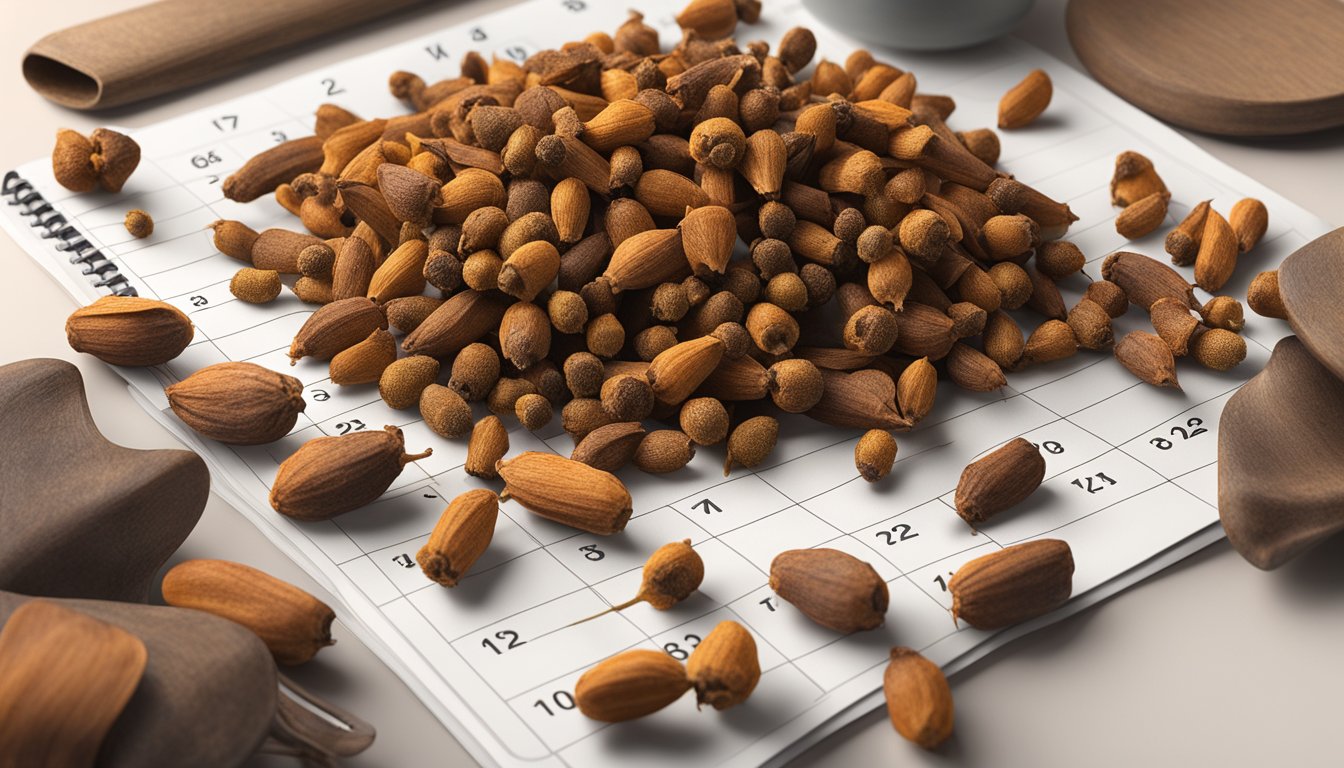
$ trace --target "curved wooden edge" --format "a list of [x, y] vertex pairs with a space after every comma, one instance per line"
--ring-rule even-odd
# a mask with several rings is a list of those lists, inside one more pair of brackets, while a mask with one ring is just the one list
[[1178, 126], [1214, 135], [1253, 137], [1295, 135], [1344, 126], [1344, 93], [1323, 99], [1271, 102], [1231, 99], [1210, 96], [1176, 77], [1160, 78], [1148, 76], [1132, 59], [1130, 55], [1142, 55], [1142, 49], [1119, 45], [1107, 40], [1096, 42], [1098, 31], [1078, 2], [1069, 2], [1066, 11], [1066, 30], [1072, 47], [1081, 62], [1098, 81], [1125, 100], [1160, 119]]

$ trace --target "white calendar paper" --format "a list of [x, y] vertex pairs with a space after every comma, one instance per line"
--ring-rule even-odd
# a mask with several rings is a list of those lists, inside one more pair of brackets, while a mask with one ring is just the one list
[[[222, 198], [219, 182], [255, 152], [310, 131], [315, 106], [331, 100], [367, 117], [400, 114], [405, 107], [387, 93], [386, 75], [398, 68], [432, 79], [456, 75], [461, 55], [471, 48], [516, 59], [624, 20], [627, 0], [536, 0], [133, 133], [145, 156], [121, 195], [72, 195], [55, 184], [45, 159], [18, 172], [141, 293], [178, 305], [196, 324], [196, 339], [182, 356], [158, 371], [121, 371], [146, 409], [211, 463], [214, 488], [341, 600], [337, 614], [413, 688], [481, 763], [500, 766], [755, 765], [780, 763], [877, 705], [889, 647], [907, 644], [953, 672], [1013, 638], [1102, 600], [1219, 538], [1215, 469], [1218, 417], [1231, 392], [1261, 368], [1287, 324], [1250, 315], [1247, 320], [1248, 360], [1225, 375], [1180, 363], [1181, 392], [1142, 385], [1107, 353], [1089, 353], [1012, 375], [1004, 391], [979, 395], [941, 384], [933, 417], [903, 436], [892, 476], [873, 486], [858, 479], [852, 457], [858, 431], [834, 429], [800, 416], [783, 417], [778, 447], [763, 466], [722, 476], [723, 447], [701, 448], [688, 468], [664, 477], [621, 471], [635, 504], [626, 532], [605, 538], [575, 532], [505, 503], [492, 546], [455, 590], [428, 582], [413, 560], [449, 499], [468, 488], [493, 485], [464, 475], [465, 442], [440, 439], [411, 413], [387, 409], [374, 386], [340, 388], [329, 383], [326, 364], [308, 359], [291, 368], [285, 350], [312, 308], [288, 293], [260, 307], [232, 300], [227, 283], [240, 264], [214, 251], [206, 226], [218, 218], [239, 219], [255, 228], [298, 225], [270, 199], [243, 206]], [[954, 129], [994, 125], [998, 96], [1034, 67], [1049, 71], [1056, 93], [1044, 121], [1003, 135], [1002, 169], [1070, 205], [1080, 218], [1068, 236], [1089, 258], [1086, 269], [1059, 286], [1072, 306], [1107, 254], [1121, 247], [1161, 257], [1161, 234], [1130, 245], [1115, 233], [1107, 186], [1116, 153], [1131, 148], [1151, 157], [1173, 193], [1170, 225], [1207, 197], [1222, 211], [1244, 195], [1261, 198], [1270, 210], [1270, 230], [1223, 292], [1242, 297], [1252, 276], [1328, 229], [1323, 222], [1216, 160], [1069, 67], [1012, 38], [974, 50], [941, 55], [879, 54], [918, 75], [921, 91], [955, 96]], [[732, 618], [746, 625], [758, 641], [763, 677], [749, 702], [728, 712], [696, 711], [693, 695], [642, 721], [606, 727], [577, 713], [571, 694], [578, 675], [595, 663], [626, 648], [654, 647], [682, 659], [718, 621]], [[298, 524], [273, 513], [265, 499], [279, 463], [305, 440], [389, 424], [403, 428], [408, 451], [434, 447], [433, 457], [410, 465], [381, 501], [330, 521]], [[307, 407], [293, 433], [273, 445], [238, 449], [201, 441], [169, 412], [161, 387], [211, 363], [252, 361], [302, 379]], [[953, 626], [945, 584], [961, 563], [1008, 545], [1043, 536], [1067, 539], [1077, 564], [1072, 601], [1050, 616], [996, 634]], [[845, 637], [814, 625], [767, 588], [768, 564], [782, 549], [836, 547], [871, 563], [890, 584], [891, 605], [884, 628]], [[973, 533], [955, 514], [950, 497], [966, 463], [1018, 435], [1041, 444], [1047, 463], [1046, 483], [1026, 503]], [[701, 591], [664, 613], [641, 604], [578, 626], [566, 625], [635, 595], [644, 558], [661, 544], [689, 537], [707, 565]], [[14, 206], [7, 206], [4, 227], [82, 303], [99, 294]], [[739, 29], [739, 38], [776, 41], [786, 28], [802, 24], [816, 30], [820, 56], [840, 60], [858, 44], [826, 30], [796, 4], [767, 2], [762, 25]], [[570, 451], [573, 445], [556, 420], [535, 435], [511, 422], [511, 450]], [[644, 1], [639, 4], [669, 45], [679, 37], [672, 17], [680, 3]], [[157, 229], [146, 241], [127, 236], [121, 218], [133, 206], [152, 212]], [[1117, 338], [1148, 323], [1133, 309], [1116, 323]]]

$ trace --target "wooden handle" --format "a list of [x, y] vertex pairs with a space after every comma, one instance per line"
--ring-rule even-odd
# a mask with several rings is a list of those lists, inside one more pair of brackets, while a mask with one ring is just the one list
[[419, 0], [240, 0], [227, 3], [202, 3], [197, 0], [164, 0], [56, 32], [37, 42], [23, 57], [23, 74], [32, 88], [51, 101], [76, 109], [94, 109], [118, 106], [192, 86], [237, 71], [265, 53], [325, 35], [423, 2]]

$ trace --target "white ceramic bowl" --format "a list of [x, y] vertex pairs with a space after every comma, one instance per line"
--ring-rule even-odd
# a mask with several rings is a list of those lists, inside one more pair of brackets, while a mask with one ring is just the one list
[[993, 39], [1009, 32], [1031, 7], [1033, 0], [803, 0], [804, 6], [826, 25], [872, 45], [913, 50], [940, 50], [966, 47]]

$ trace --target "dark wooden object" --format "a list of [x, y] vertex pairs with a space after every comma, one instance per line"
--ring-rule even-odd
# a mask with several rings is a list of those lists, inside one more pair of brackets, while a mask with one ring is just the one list
[[[1301, 247], [1282, 262], [1279, 269], [1279, 286], [1290, 325], [1313, 356], [1339, 379], [1344, 380], [1344, 228], [1339, 228]], [[1338, 54], [1344, 59], [1344, 47]]]
[[140, 683], [148, 659], [144, 642], [129, 632], [48, 600], [31, 600], [15, 610], [0, 630], [0, 718], [0, 759], [7, 765], [43, 765], [92, 766], [103, 740]]
[[186, 450], [135, 450], [112, 444], [99, 432], [90, 415], [79, 370], [65, 361], [33, 358], [0, 367], [0, 588], [31, 595], [145, 601], [154, 575], [196, 525], [208, 498], [209, 474], [201, 458]]
[[[45, 601], [117, 627], [142, 641], [148, 657], [139, 685], [102, 741], [96, 765], [123, 768], [147, 768], [161, 766], [236, 766], [258, 751], [299, 756], [304, 765], [335, 765], [334, 757], [358, 754], [374, 740], [374, 730], [369, 724], [308, 694], [278, 674], [274, 660], [262, 640], [241, 625], [197, 610], [91, 600], [42, 599], [0, 592], [0, 626], [22, 606]], [[312, 705], [306, 709], [283, 690]]]
[[1266, 367], [1232, 396], [1222, 412], [1219, 429], [1218, 462], [1219, 512], [1230, 544], [1250, 562], [1263, 569], [1273, 569], [1320, 541], [1344, 529], [1344, 383], [1320, 364], [1296, 336], [1289, 336], [1277, 344]]
[[1095, 77], [1118, 95], [1161, 119], [1177, 125], [1217, 135], [1277, 135], [1296, 134], [1344, 125], [1344, 3], [1336, 0], [1148, 0], [1071, 0], [1067, 12], [1067, 32], [1078, 57]]

